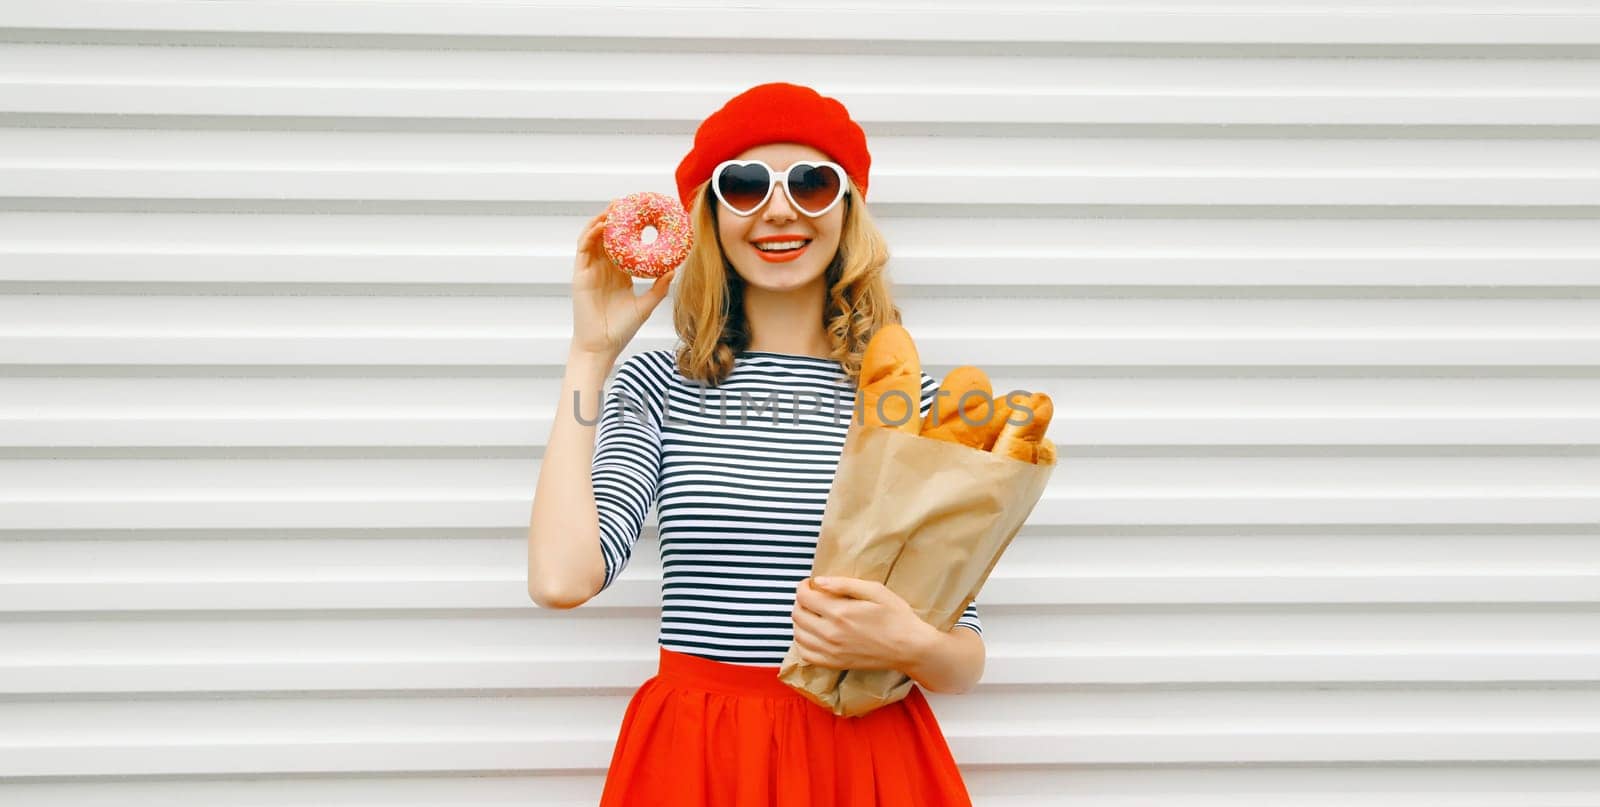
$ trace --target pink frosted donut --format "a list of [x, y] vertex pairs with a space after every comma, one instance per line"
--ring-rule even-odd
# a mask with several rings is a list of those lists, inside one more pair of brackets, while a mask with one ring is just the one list
[[[604, 249], [613, 261], [628, 274], [638, 277], [654, 278], [663, 275], [681, 265], [690, 251], [693, 241], [693, 231], [688, 214], [676, 198], [654, 192], [638, 192], [616, 199], [609, 206], [603, 232]], [[656, 239], [647, 245], [640, 240], [645, 227], [655, 227]]]

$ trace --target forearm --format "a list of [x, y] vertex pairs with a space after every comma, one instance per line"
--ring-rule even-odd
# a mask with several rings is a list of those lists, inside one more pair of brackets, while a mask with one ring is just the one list
[[[597, 420], [600, 411], [604, 382], [612, 364], [611, 358], [573, 351], [569, 357], [554, 420], [537, 480], [528, 536], [528, 588], [533, 600], [557, 607], [575, 602], [591, 585], [590, 578], [603, 573], [603, 562], [598, 537], [598, 520], [590, 476]], [[581, 407], [575, 407], [574, 396], [581, 400]]]
[[901, 670], [926, 690], [942, 693], [958, 694], [967, 692], [981, 679], [986, 661], [986, 648], [982, 637], [972, 629], [956, 626], [945, 632], [923, 622], [927, 628], [913, 645], [911, 656]]

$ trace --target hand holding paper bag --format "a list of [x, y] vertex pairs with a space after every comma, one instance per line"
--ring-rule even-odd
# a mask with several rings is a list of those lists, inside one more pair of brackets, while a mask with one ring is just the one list
[[[1056, 460], [1055, 446], [1044, 435], [1054, 410], [1048, 395], [1037, 393], [993, 399], [988, 377], [976, 367], [960, 366], [947, 375], [928, 418], [918, 419], [922, 371], [913, 341], [902, 326], [881, 327], [869, 343], [863, 362], [856, 420], [849, 429], [824, 514], [812, 574], [879, 581], [906, 601], [923, 621], [948, 632], [977, 595], [998, 560], [1041, 497]], [[792, 643], [778, 676], [809, 699], [841, 715], [856, 716], [905, 697], [914, 682], [901, 671], [886, 669], [837, 670], [805, 664]]]

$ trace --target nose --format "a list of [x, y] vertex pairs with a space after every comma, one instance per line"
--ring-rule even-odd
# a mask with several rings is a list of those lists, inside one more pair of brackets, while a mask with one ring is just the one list
[[763, 212], [763, 218], [768, 221], [792, 221], [796, 219], [798, 214], [790, 203], [785, 187], [781, 183], [774, 187]]

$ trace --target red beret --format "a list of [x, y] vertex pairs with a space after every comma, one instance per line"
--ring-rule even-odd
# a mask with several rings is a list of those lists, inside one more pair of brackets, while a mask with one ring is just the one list
[[823, 96], [808, 87], [782, 82], [757, 85], [732, 98], [698, 126], [691, 151], [681, 161], [675, 173], [680, 201], [686, 210], [692, 208], [691, 194], [698, 185], [710, 179], [711, 171], [724, 160], [732, 159], [752, 147], [769, 143], [790, 142], [813, 146], [843, 167], [849, 178], [859, 187], [863, 202], [866, 196], [871, 159], [863, 129], [852, 119], [843, 104], [834, 98]]

